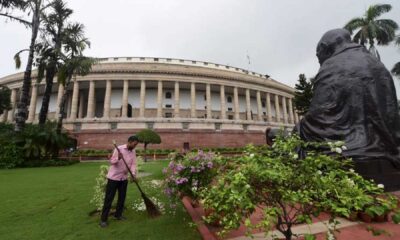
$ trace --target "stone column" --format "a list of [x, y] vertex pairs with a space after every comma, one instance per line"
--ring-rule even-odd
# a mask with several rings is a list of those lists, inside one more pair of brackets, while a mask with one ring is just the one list
[[128, 106], [128, 98], [129, 86], [129, 82], [128, 80], [124, 80], [123, 87], [122, 104], [122, 112], [121, 117], [127, 118]]
[[225, 94], [225, 90], [224, 85], [221, 85], [220, 88], [220, 94], [221, 110], [221, 117], [219, 118], [223, 119], [226, 119], [226, 107]]
[[158, 85], [157, 100], [157, 118], [162, 118], [162, 108], [163, 100], [162, 102], [163, 98], [163, 86], [162, 81], [158, 81]]
[[288, 122], [288, 115], [287, 110], [286, 97], [282, 96], [282, 107], [283, 111], [284, 123], [287, 124]]
[[246, 113], [247, 119], [248, 121], [252, 120], [251, 106], [250, 97], [250, 90], [248, 89], [246, 89]]
[[276, 93], [275, 96], [275, 110], [276, 122], [281, 122], [280, 110], [279, 97]]
[[260, 91], [258, 91], [256, 92], [257, 104], [257, 109], [258, 117], [258, 121], [263, 121], [263, 115], [262, 106], [261, 95]]
[[77, 118], [78, 108], [79, 89], [79, 83], [76, 79], [74, 82], [72, 98], [71, 109], [70, 120], [75, 120]]
[[195, 84], [193, 81], [191, 84], [191, 118], [197, 118], [196, 109], [196, 89]]
[[295, 123], [294, 120], [293, 109], [292, 98], [289, 98], [289, 123], [293, 124]]
[[239, 105], [238, 92], [238, 88], [236, 87], [234, 87], [234, 112], [235, 120], [240, 120], [240, 112]]
[[11, 92], [11, 99], [10, 97], [11, 105], [11, 109], [12, 110], [8, 111], [8, 117], [7, 115], [8, 119], [7, 117], [8, 122], [13, 122], [14, 120], [14, 116], [16, 104], [17, 96], [17, 89], [12, 89]]
[[104, 105], [103, 118], [110, 118], [111, 99], [112, 85], [112, 84], [111, 80], [107, 80], [106, 83], [106, 88], [104, 101]]
[[140, 104], [139, 117], [144, 118], [145, 116], [145, 99], [146, 95], [145, 97], [146, 91], [146, 84], [144, 80], [141, 80], [140, 97]]
[[90, 83], [89, 87], [88, 100], [87, 113], [86, 118], [92, 118], [94, 117], [95, 105], [95, 81], [91, 80]]
[[296, 124], [299, 123], [299, 117], [297, 112], [295, 112], [294, 116], [295, 118], [295, 122]]
[[58, 119], [60, 112], [60, 106], [63, 94], [64, 94], [64, 85], [59, 83], [58, 85], [58, 89], [56, 110], [56, 118]]
[[179, 88], [179, 82], [177, 81], [175, 82], [174, 97], [174, 118], [179, 118], [180, 110], [180, 105]]
[[37, 97], [38, 85], [39, 84], [35, 83], [33, 84], [32, 84], [31, 101], [30, 99], [29, 113], [28, 117], [27, 122], [34, 122], [35, 118], [36, 110]]
[[84, 96], [82, 92], [81, 91], [79, 98], [78, 116], [79, 119], [82, 119], [83, 117], [83, 112], [84, 100]]
[[271, 106], [270, 94], [268, 91], [266, 94], [266, 100], [267, 120], [268, 122], [272, 122]]
[[6, 110], [4, 110], [3, 114], [0, 115], [0, 122], [2, 123], [6, 122], [8, 114], [8, 111]]
[[211, 86], [208, 82], [206, 85], [206, 98], [207, 114], [207, 119], [211, 119], [212, 117], [211, 100]]

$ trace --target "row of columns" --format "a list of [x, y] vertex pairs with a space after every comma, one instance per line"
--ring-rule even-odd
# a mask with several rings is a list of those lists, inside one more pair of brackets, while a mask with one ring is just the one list
[[[290, 123], [292, 124], [299, 121], [298, 115], [293, 110], [292, 98], [288, 98], [283, 96], [279, 96], [275, 94], [275, 110], [276, 122]], [[74, 80], [72, 98], [69, 119], [74, 120], [83, 116], [83, 95], [79, 96], [79, 81]], [[96, 82], [92, 80], [89, 84], [89, 87], [86, 118], [93, 118], [95, 114], [95, 96]], [[110, 118], [111, 103], [112, 81], [107, 79], [105, 92], [103, 118]], [[32, 85], [31, 100], [29, 110], [28, 122], [33, 122], [35, 115], [38, 87], [37, 83]], [[123, 84], [122, 105], [122, 110], [121, 117], [127, 117], [128, 105], [129, 80], [124, 80]], [[174, 117], [179, 119], [180, 111], [180, 92], [179, 81], [174, 82]], [[139, 117], [144, 118], [145, 109], [146, 87], [146, 81], [141, 80], [140, 89], [140, 102]], [[158, 81], [157, 102], [157, 118], [162, 118], [163, 81]], [[238, 87], [233, 87], [233, 108], [235, 120], [240, 120], [239, 102]], [[190, 114], [191, 118], [196, 118], [196, 84], [192, 82], [190, 86], [191, 100], [191, 110]], [[211, 84], [206, 83], [206, 107], [207, 119], [212, 119], [211, 102]], [[221, 111], [220, 113], [221, 119], [226, 119], [225, 85], [220, 85], [220, 99]], [[257, 111], [257, 121], [263, 121], [262, 100], [262, 91], [256, 91]], [[11, 122], [14, 120], [14, 111], [16, 103], [16, 89], [12, 89], [11, 96], [11, 102], [14, 109], [3, 115]], [[250, 89], [245, 89], [246, 105], [246, 119], [252, 120]], [[271, 99], [271, 93], [265, 92], [266, 106], [267, 122], [272, 122]], [[58, 91], [56, 117], [60, 111], [59, 106], [64, 90], [64, 86], [60, 84]], [[283, 121], [281, 120], [280, 105], [281, 101], [283, 112]]]

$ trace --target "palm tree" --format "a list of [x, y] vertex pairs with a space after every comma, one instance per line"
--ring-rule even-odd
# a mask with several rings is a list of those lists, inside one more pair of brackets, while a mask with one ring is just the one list
[[84, 26], [81, 24], [71, 24], [66, 28], [65, 35], [68, 36], [65, 40], [65, 43], [63, 47], [65, 54], [62, 54], [62, 63], [58, 70], [57, 78], [59, 83], [64, 85], [64, 93], [62, 94], [62, 98], [59, 105], [60, 113], [58, 117], [57, 128], [57, 132], [61, 133], [63, 119], [65, 116], [65, 108], [67, 92], [68, 86], [70, 85], [72, 78], [77, 75], [85, 75], [89, 73], [93, 64], [94, 64], [98, 61], [94, 58], [83, 56], [83, 51], [91, 45], [87, 38], [84, 37]]
[[71, 9], [67, 8], [63, 0], [54, 0], [51, 10], [53, 11], [47, 15], [43, 16], [44, 30], [41, 43], [38, 48], [39, 57], [38, 60], [38, 80], [40, 81], [46, 71], [46, 86], [39, 115], [39, 125], [44, 125], [46, 121], [54, 77], [58, 69], [60, 63], [59, 62], [62, 52], [62, 46], [67, 40], [65, 39], [70, 37], [66, 35], [65, 25], [67, 20], [73, 12]]
[[[393, 75], [398, 76], [396, 77], [400, 78], [400, 62], [397, 62], [394, 66], [391, 71]], [[397, 38], [395, 43], [400, 47], [400, 35], [399, 35], [395, 38]]]
[[[31, 79], [32, 67], [34, 59], [34, 53], [36, 45], [36, 41], [41, 23], [41, 19], [42, 15], [47, 7], [51, 5], [47, 0], [27, 0], [21, 5], [16, 3], [21, 3], [21, 1], [14, 1], [6, 0], [1, 2], [0, 15], [9, 19], [17, 21], [31, 28], [31, 37], [30, 44], [28, 49], [24, 49], [18, 52], [14, 57], [15, 62], [18, 69], [21, 64], [20, 56], [20, 52], [29, 51], [28, 58], [24, 74], [24, 78], [20, 98], [17, 104], [16, 117], [15, 119], [16, 123], [14, 128], [16, 132], [20, 132], [24, 129], [27, 116], [27, 107], [29, 100], [30, 91], [31, 85]], [[26, 12], [28, 17], [32, 14], [32, 18], [30, 21], [20, 17], [12, 15], [9, 11], [9, 7], [19, 7], [22, 11]]]
[[378, 45], [386, 45], [393, 41], [395, 37], [395, 32], [398, 28], [398, 24], [394, 21], [390, 19], [378, 19], [382, 14], [390, 11], [392, 7], [390, 4], [375, 4], [377, 5], [372, 5], [368, 8], [363, 17], [354, 18], [347, 23], [344, 27], [345, 29], [349, 30], [352, 35], [354, 31], [358, 30], [353, 37], [353, 41], [360, 44], [364, 46], [367, 42], [369, 45], [369, 51], [379, 59], [380, 59], [379, 54], [375, 47], [375, 40]]

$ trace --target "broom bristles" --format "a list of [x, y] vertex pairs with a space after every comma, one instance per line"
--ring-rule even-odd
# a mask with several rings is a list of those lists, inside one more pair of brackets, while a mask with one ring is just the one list
[[142, 194], [142, 197], [144, 201], [148, 215], [153, 218], [157, 217], [161, 215], [161, 213], [156, 205], [144, 194]]

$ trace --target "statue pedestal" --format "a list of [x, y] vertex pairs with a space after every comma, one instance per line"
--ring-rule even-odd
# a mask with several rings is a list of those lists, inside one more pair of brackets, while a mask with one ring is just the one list
[[400, 190], [400, 169], [395, 168], [395, 167], [389, 160], [375, 159], [364, 159], [362, 160], [354, 160], [355, 166], [355, 171], [367, 179], [372, 179], [378, 184], [383, 184], [385, 187], [385, 191], [393, 191]]

